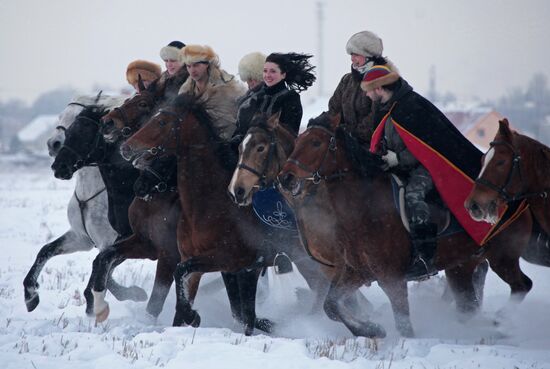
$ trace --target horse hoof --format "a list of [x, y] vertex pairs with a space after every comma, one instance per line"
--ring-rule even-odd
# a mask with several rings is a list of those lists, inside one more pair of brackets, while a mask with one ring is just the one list
[[28, 312], [32, 312], [38, 305], [40, 301], [39, 297], [40, 296], [36, 293], [31, 296], [31, 297], [27, 299], [26, 297], [25, 301], [26, 307]]
[[110, 312], [110, 309], [108, 303], [105, 308], [100, 312], [96, 314], [96, 323], [101, 323], [105, 321], [108, 317]]
[[370, 338], [384, 338], [386, 337], [386, 333], [385, 329], [381, 326], [375, 323], [368, 323], [366, 327], [364, 327], [364, 329], [359, 336], [364, 336]]
[[130, 299], [133, 301], [139, 302], [146, 301], [148, 297], [147, 293], [143, 288], [136, 286], [131, 286], [130, 289]]
[[272, 333], [275, 323], [269, 320], [270, 319], [261, 318], [257, 318], [254, 325], [255, 327], [256, 328], [266, 333]]
[[254, 327], [249, 325], [246, 325], [244, 331], [244, 335], [247, 336], [252, 336], [252, 335], [254, 331]]
[[187, 325], [191, 325], [189, 326], [196, 328], [200, 326], [201, 320], [200, 316], [195, 310], [193, 320]]

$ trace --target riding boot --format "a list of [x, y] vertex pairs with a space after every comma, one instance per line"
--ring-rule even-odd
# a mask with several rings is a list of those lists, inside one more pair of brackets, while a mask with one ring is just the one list
[[425, 279], [438, 273], [438, 271], [434, 264], [434, 259], [437, 246], [436, 236], [437, 238], [437, 225], [432, 223], [428, 223], [426, 224], [422, 224], [411, 227], [411, 243], [412, 247], [411, 254], [411, 263], [405, 275], [407, 280], [416, 280]]

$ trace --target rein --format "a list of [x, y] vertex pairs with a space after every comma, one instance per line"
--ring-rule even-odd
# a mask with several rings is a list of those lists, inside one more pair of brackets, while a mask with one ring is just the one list
[[540, 197], [544, 199], [548, 198], [550, 189], [545, 189], [538, 192], [528, 192], [520, 191], [519, 193], [513, 194], [509, 193], [507, 189], [511, 183], [515, 172], [518, 173], [521, 186], [523, 189], [525, 187], [521, 170], [521, 155], [516, 150], [513, 145], [505, 141], [491, 141], [490, 148], [498, 145], [502, 145], [510, 149], [513, 155], [512, 160], [512, 166], [507, 176], [506, 180], [502, 186], [498, 186], [490, 182], [483, 178], [477, 178], [475, 183], [482, 185], [496, 192], [507, 202], [512, 202], [532, 197]]
[[310, 181], [314, 184], [319, 184], [322, 180], [328, 181], [342, 178], [351, 172], [346, 168], [329, 175], [322, 175], [321, 173], [323, 165], [328, 157], [329, 153], [334, 153], [338, 148], [337, 146], [335, 133], [321, 125], [311, 125], [307, 130], [319, 129], [330, 136], [329, 144], [317, 169], [313, 170], [308, 166], [293, 158], [288, 158], [287, 162], [291, 163], [309, 174], [309, 176], [303, 177], [299, 177], [296, 179], [303, 181]]

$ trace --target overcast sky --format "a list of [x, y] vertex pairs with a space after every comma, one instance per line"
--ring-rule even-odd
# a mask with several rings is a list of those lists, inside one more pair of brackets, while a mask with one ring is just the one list
[[[172, 40], [211, 45], [219, 55], [224, 69], [236, 74], [239, 58], [252, 51], [292, 51], [312, 53], [316, 56], [312, 63], [318, 64], [319, 46], [317, 26], [317, 0], [285, 0], [271, 1], [249, 0], [198, 0], [194, 1], [176, 0], [0, 0], [0, 99], [19, 98], [31, 103], [40, 93], [58, 87], [72, 87], [88, 94], [97, 83], [117, 88], [126, 86], [125, 72], [128, 62], [138, 58], [160, 62], [159, 49]], [[534, 73], [541, 72], [550, 77], [550, 0], [414, 0], [371, 1], [361, 0], [324, 0], [324, 72], [317, 77], [323, 80], [325, 94], [331, 94], [343, 74], [349, 70], [350, 61], [344, 46], [353, 33], [367, 29], [377, 33], [384, 41], [384, 55], [393, 60], [403, 76], [421, 93], [427, 92], [430, 66], [435, 65], [439, 93], [452, 92], [462, 100], [477, 96], [486, 99], [497, 98], [515, 86], [523, 87]], [[317, 83], [305, 97], [310, 98], [316, 93]]]

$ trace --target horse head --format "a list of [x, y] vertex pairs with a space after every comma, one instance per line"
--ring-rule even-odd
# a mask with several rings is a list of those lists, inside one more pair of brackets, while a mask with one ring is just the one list
[[179, 95], [171, 104], [159, 110], [134, 134], [121, 145], [120, 149], [122, 157], [130, 162], [138, 169], [142, 169], [150, 165], [155, 158], [170, 155], [176, 155], [178, 150], [179, 137], [181, 132], [187, 126], [182, 124], [189, 114], [185, 114], [191, 109], [189, 108], [194, 102], [194, 98], [187, 95]]
[[151, 84], [147, 90], [139, 77], [138, 84], [138, 93], [128, 99], [120, 106], [115, 108], [103, 117], [101, 130], [104, 137], [107, 142], [114, 142], [123, 137], [129, 137], [138, 130], [140, 126], [153, 110], [157, 103], [156, 84]]
[[287, 193], [291, 193], [293, 197], [299, 197], [303, 196], [305, 187], [318, 185], [322, 180], [327, 179], [336, 178], [342, 176], [348, 171], [344, 149], [339, 151], [337, 142], [336, 133], [338, 127], [340, 123], [340, 115], [332, 116], [325, 112], [316, 118], [310, 120], [307, 130], [300, 134], [296, 140], [294, 149], [287, 160], [278, 177], [280, 187]]
[[521, 191], [521, 174], [520, 161], [521, 157], [515, 143], [514, 132], [510, 129], [508, 119], [504, 119], [499, 122], [499, 129], [494, 139], [490, 144], [490, 148], [482, 157], [482, 168], [477, 178], [473, 189], [465, 201], [465, 206], [472, 218], [477, 221], [485, 221], [491, 223], [495, 223], [499, 216], [498, 211], [501, 205], [514, 199], [515, 195]]
[[70, 179], [75, 171], [86, 165], [96, 164], [104, 156], [106, 151], [105, 142], [99, 132], [100, 119], [105, 113], [105, 109], [101, 107], [90, 106], [83, 109], [76, 117], [74, 121], [65, 131], [65, 139], [51, 167], [56, 178], [65, 179]]
[[239, 147], [239, 160], [228, 188], [229, 195], [235, 203], [241, 206], [246, 206], [251, 203], [253, 194], [259, 189], [273, 183], [286, 160], [293, 149], [295, 136], [279, 123], [280, 112], [268, 117], [264, 114], [260, 113], [254, 116], [249, 129]]

